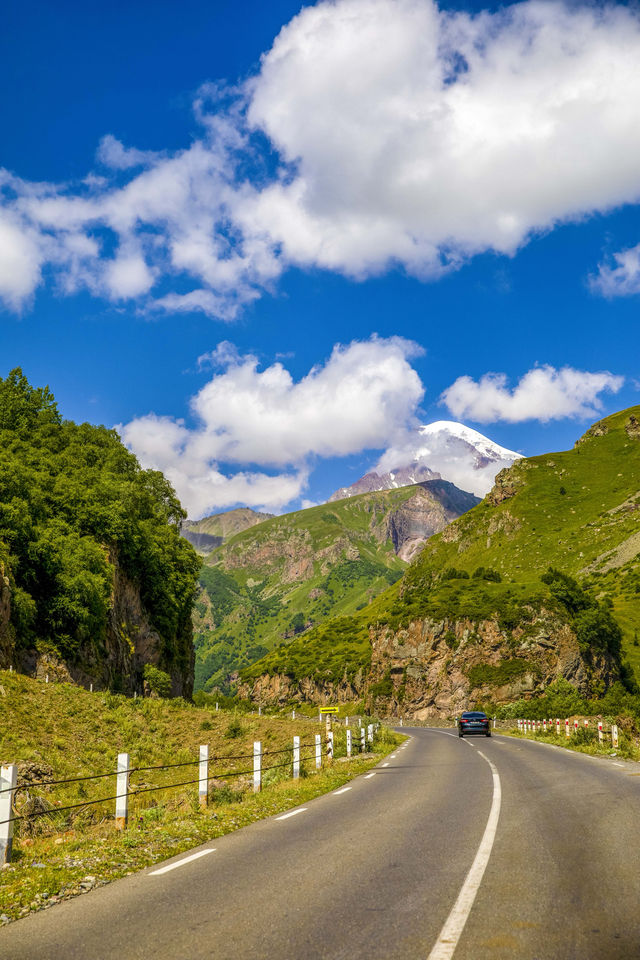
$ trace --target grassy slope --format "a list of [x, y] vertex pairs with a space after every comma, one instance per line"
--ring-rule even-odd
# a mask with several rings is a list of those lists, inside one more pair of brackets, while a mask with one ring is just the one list
[[[209, 809], [200, 811], [197, 801], [197, 784], [131, 798], [130, 827], [123, 835], [113, 829], [113, 801], [36, 820], [35, 830], [18, 825], [12, 866], [0, 872], [0, 915], [14, 918], [63, 897], [110, 880], [327, 792], [368, 768], [390, 749], [393, 741], [384, 735], [376, 746], [376, 755], [338, 762], [316, 775], [313, 761], [305, 762], [302, 779], [293, 784], [288, 766], [264, 773], [264, 791], [255, 797], [249, 787], [251, 760], [211, 763], [210, 774], [235, 769], [245, 774], [238, 778], [217, 780]], [[77, 686], [45, 683], [0, 670], [0, 701], [2, 708], [0, 764], [28, 760], [51, 767], [54, 780], [114, 770], [117, 752], [129, 751], [132, 766], [151, 766], [168, 762], [193, 761], [200, 743], [208, 743], [212, 759], [252, 754], [254, 740], [260, 739], [266, 752], [290, 747], [294, 733], [309, 743], [320, 727], [309, 722], [200, 709], [181, 701], [138, 700], [102, 693], [92, 694]], [[114, 778], [18, 792], [17, 805], [20, 811], [28, 795], [43, 797], [52, 807], [114, 794]], [[131, 774], [131, 786], [152, 786], [196, 779], [196, 765], [169, 770]], [[343, 728], [336, 731], [337, 757], [344, 755]], [[282, 754], [264, 763], [264, 767], [282, 762]], [[313, 752], [313, 747], [302, 748], [303, 758]]]
[[[640, 624], [640, 564], [638, 556], [629, 556], [621, 566], [605, 572], [606, 558], [638, 530], [638, 511], [633, 509], [617, 509], [626, 502], [640, 504], [640, 439], [630, 439], [624, 428], [631, 414], [640, 417], [640, 406], [601, 421], [607, 432], [602, 436], [589, 436], [573, 450], [517, 461], [508, 474], [516, 493], [496, 506], [487, 499], [457, 520], [443, 533], [431, 538], [419, 557], [412, 563], [402, 580], [383, 593], [362, 613], [340, 624], [329, 622], [242, 672], [247, 679], [266, 673], [284, 672], [296, 677], [309, 674], [339, 679], [339, 655], [366, 668], [369, 661], [366, 639], [368, 623], [383, 622], [396, 626], [422, 616], [484, 618], [495, 613], [508, 625], [517, 623], [523, 605], [549, 602], [548, 589], [538, 578], [551, 565], [583, 580], [599, 594], [610, 597], [624, 634], [624, 651], [640, 681], [640, 647], [633, 642]], [[435, 584], [433, 578], [452, 566], [471, 575], [480, 566], [497, 570], [502, 576], [501, 584], [479, 579], [441, 581]]]
[[[200, 597], [195, 618], [196, 688], [222, 685], [229, 670], [249, 664], [280, 643], [286, 634], [294, 637], [293, 617], [302, 613], [305, 623], [317, 624], [330, 617], [350, 615], [388, 587], [406, 567], [406, 563], [395, 555], [392, 544], [371, 528], [382, 530], [387, 513], [415, 495], [415, 487], [366, 494], [274, 518], [235, 536], [207, 557], [201, 578], [207, 594]], [[304, 565], [295, 577], [296, 561]]]

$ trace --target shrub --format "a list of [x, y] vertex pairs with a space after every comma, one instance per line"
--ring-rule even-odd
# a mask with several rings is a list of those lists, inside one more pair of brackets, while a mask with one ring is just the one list
[[165, 672], [156, 667], [151, 664], [145, 664], [143, 671], [143, 676], [149, 687], [153, 693], [160, 697], [167, 698], [171, 696], [172, 681], [170, 676]]

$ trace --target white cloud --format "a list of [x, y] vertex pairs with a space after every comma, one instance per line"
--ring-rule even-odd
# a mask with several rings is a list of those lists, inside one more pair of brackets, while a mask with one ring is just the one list
[[597, 274], [590, 278], [592, 289], [607, 297], [634, 295], [640, 293], [640, 244], [634, 247], [613, 254], [614, 265], [604, 263], [599, 266]]
[[102, 137], [96, 155], [99, 162], [115, 170], [124, 170], [147, 165], [155, 161], [159, 155], [152, 151], [142, 151], [135, 148], [127, 148], [111, 134]]
[[0, 210], [0, 297], [11, 309], [19, 309], [26, 300], [33, 294], [41, 279], [41, 269], [44, 258], [43, 251], [37, 235], [33, 230], [18, 222], [17, 218]]
[[[279, 34], [255, 77], [234, 90], [207, 84], [193, 101], [198, 134], [184, 150], [153, 152], [125, 146], [112, 135], [104, 136], [97, 151], [106, 176], [90, 172], [77, 184], [30, 184], [0, 172], [4, 240], [0, 236], [0, 295], [16, 309], [30, 297], [39, 282], [42, 264], [49, 263], [63, 292], [82, 288], [118, 301], [151, 297], [152, 280], [165, 280], [163, 296], [146, 304], [167, 311], [197, 311], [226, 320], [270, 287], [288, 265], [317, 266], [362, 278], [398, 264], [416, 276], [434, 277], [485, 250], [511, 255], [535, 232], [640, 199], [640, 134], [636, 106], [640, 98], [640, 15], [634, 6], [565, 4], [532, 0], [477, 14], [439, 9], [431, 0], [334, 0], [303, 9]], [[599, 272], [599, 289], [609, 294], [635, 292], [636, 252], [617, 255], [617, 266]], [[266, 134], [281, 158], [274, 176], [266, 175], [272, 165], [255, 134]], [[115, 243], [120, 250], [137, 249], [136, 260], [111, 260], [105, 252]], [[93, 249], [71, 256], [68, 237], [84, 236]]]
[[460, 377], [442, 393], [441, 400], [456, 417], [482, 423], [502, 421], [515, 423], [530, 420], [546, 421], [568, 417], [583, 418], [596, 416], [601, 408], [600, 394], [604, 392], [617, 393], [625, 379], [605, 371], [592, 373], [565, 367], [559, 370], [546, 364], [528, 371], [514, 388], [510, 390], [506, 374], [487, 373], [476, 382], [469, 376]]
[[[424, 393], [420, 379], [408, 360], [422, 352], [416, 344], [398, 337], [384, 339], [373, 337], [367, 341], [335, 346], [327, 362], [315, 366], [297, 382], [279, 361], [261, 371], [254, 355], [241, 356], [227, 341], [199, 359], [200, 364], [210, 363], [221, 368], [190, 401], [198, 426], [189, 429], [182, 420], [148, 414], [118, 428], [123, 439], [144, 466], [162, 470], [173, 483], [190, 516], [237, 503], [275, 509], [298, 497], [306, 485], [311, 457], [341, 456], [388, 445], [397, 434], [415, 421], [415, 411]], [[263, 472], [266, 467], [283, 471], [275, 476]]]

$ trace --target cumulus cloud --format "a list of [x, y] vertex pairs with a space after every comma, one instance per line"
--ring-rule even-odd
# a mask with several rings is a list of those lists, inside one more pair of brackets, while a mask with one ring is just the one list
[[[362, 278], [396, 265], [419, 277], [436, 277], [484, 250], [512, 256], [533, 233], [626, 203], [637, 203], [640, 196], [640, 130], [635, 109], [640, 96], [640, 15], [634, 6], [526, 1], [490, 12], [441, 11], [431, 0], [334, 0], [303, 9], [278, 35], [255, 76], [233, 90], [208, 84], [193, 99], [198, 133], [184, 150], [152, 152], [125, 145], [109, 134], [99, 144], [100, 177], [90, 171], [78, 184], [30, 184], [0, 173], [0, 191], [4, 236], [0, 236], [0, 296], [15, 309], [31, 297], [46, 262], [64, 292], [83, 288], [114, 300], [131, 299], [146, 308], [154, 307], [152, 280], [166, 281], [157, 309], [200, 312], [229, 321], [247, 303], [271, 288], [288, 265], [317, 266]], [[635, 292], [631, 251], [610, 271], [600, 271], [600, 290], [609, 293]], [[137, 258], [110, 262], [114, 242], [119, 249], [137, 248]], [[94, 242], [81, 256], [69, 249], [70, 236]]]
[[509, 388], [506, 374], [487, 373], [477, 381], [468, 376], [459, 377], [441, 396], [441, 400], [456, 417], [482, 423], [502, 421], [514, 423], [529, 420], [546, 421], [570, 417], [583, 418], [596, 416], [601, 408], [600, 394], [604, 392], [617, 393], [625, 379], [605, 371], [594, 373], [576, 370], [567, 366], [558, 370], [547, 364], [528, 371], [514, 388]]
[[[279, 361], [260, 371], [257, 357], [239, 354], [227, 341], [199, 359], [200, 365], [211, 364], [219, 369], [191, 400], [191, 410], [197, 425], [191, 429], [181, 420], [149, 414], [118, 428], [125, 443], [135, 452], [143, 465], [161, 470], [170, 478], [191, 516], [240, 502], [250, 506], [278, 508], [298, 497], [305, 487], [312, 457], [342, 456], [389, 445], [396, 434], [411, 425], [425, 389], [409, 361], [422, 351], [416, 344], [398, 337], [385, 339], [374, 337], [367, 341], [335, 346], [329, 358], [297, 381]], [[271, 475], [268, 469], [284, 471]]]

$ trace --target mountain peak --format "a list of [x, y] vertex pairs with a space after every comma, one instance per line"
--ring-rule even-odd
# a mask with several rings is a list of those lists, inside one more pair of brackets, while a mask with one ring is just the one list
[[491, 489], [497, 473], [522, 457], [519, 453], [504, 448], [477, 431], [459, 422], [442, 420], [420, 426], [406, 437], [398, 446], [389, 448], [381, 458], [376, 468], [351, 485], [340, 488], [330, 498], [330, 502], [361, 493], [394, 488], [405, 485], [439, 479], [447, 480], [461, 489], [482, 497]]

